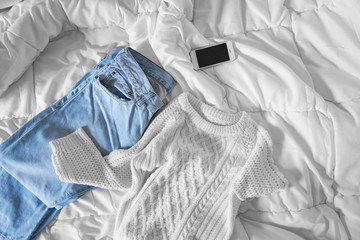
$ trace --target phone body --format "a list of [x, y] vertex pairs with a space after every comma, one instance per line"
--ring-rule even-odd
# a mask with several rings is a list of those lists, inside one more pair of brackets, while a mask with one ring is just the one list
[[227, 41], [225, 42], [224, 42], [213, 45], [200, 48], [190, 51], [190, 55], [194, 70], [198, 70], [204, 68], [215, 66], [225, 62], [232, 61], [235, 59], [235, 54], [232, 42], [231, 41]]

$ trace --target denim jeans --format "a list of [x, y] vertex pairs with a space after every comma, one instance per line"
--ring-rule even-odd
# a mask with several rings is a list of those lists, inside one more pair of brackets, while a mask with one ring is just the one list
[[96, 65], [79, 80], [65, 96], [34, 117], [5, 141], [0, 146], [0, 239], [33, 239], [39, 234], [41, 230], [55, 215], [62, 207], [77, 199], [87, 192], [95, 188], [91, 186], [64, 183], [59, 180], [53, 168], [51, 157], [52, 152], [49, 141], [65, 136], [82, 127], [92, 139], [102, 154], [106, 155], [115, 149], [131, 147], [139, 140], [154, 114], [163, 104], [162, 100], [175, 84], [174, 79], [165, 71], [140, 54], [130, 48], [126, 49], [114, 48], [101, 62]]

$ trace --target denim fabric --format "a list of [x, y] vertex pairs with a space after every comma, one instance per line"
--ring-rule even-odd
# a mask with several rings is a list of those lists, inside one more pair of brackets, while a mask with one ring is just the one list
[[131, 48], [125, 49], [116, 48], [82, 77], [65, 96], [34, 117], [4, 142], [0, 146], [0, 239], [27, 239], [35, 238], [41, 230], [54, 216], [62, 207], [68, 204], [94, 188], [90, 186], [64, 183], [59, 180], [54, 170], [51, 159], [52, 152], [50, 147], [49, 141], [65, 136], [79, 128], [83, 128], [92, 139], [102, 154], [105, 155], [116, 149], [123, 148], [129, 148], [139, 140], [153, 115], [163, 104], [164, 94], [172, 88], [175, 83], [172, 77], [165, 71]]

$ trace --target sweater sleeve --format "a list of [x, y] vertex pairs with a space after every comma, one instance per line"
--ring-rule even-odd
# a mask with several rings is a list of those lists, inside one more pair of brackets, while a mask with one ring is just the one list
[[246, 154], [248, 159], [233, 183], [233, 188], [235, 193], [240, 200], [243, 201], [250, 198], [260, 197], [273, 192], [286, 188], [288, 184], [286, 179], [275, 164], [272, 155], [272, 141], [266, 130], [252, 122], [249, 128], [245, 131], [245, 135], [243, 139]]
[[103, 157], [92, 141], [82, 128], [64, 137], [49, 142], [53, 152], [52, 159], [55, 170], [61, 181], [89, 185], [107, 189], [118, 190], [123, 190], [138, 187], [145, 175], [145, 172], [150, 172], [157, 168], [165, 161], [163, 155], [169, 142], [169, 138], [174, 135], [170, 133], [175, 131], [178, 124], [178, 115], [173, 112], [166, 111], [157, 117], [150, 125], [140, 140], [132, 147], [128, 149], [119, 149], [112, 152], [107, 156]]
[[52, 155], [52, 159], [55, 170], [61, 181], [89, 185], [109, 189], [123, 189], [129, 187], [131, 178], [128, 176], [130, 172], [130, 167], [125, 161], [117, 165], [119, 166], [113, 166], [106, 161], [106, 157], [103, 157], [92, 141], [82, 128], [62, 138], [57, 139], [49, 143], [53, 151]]

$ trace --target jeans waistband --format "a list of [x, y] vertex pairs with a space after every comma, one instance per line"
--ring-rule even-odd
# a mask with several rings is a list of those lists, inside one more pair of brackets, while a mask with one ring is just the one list
[[[151, 109], [151, 101], [155, 103], [153, 98], [156, 94], [162, 101], [166, 94], [161, 94], [161, 90], [163, 89], [167, 92], [171, 90], [176, 83], [171, 75], [163, 69], [141, 54], [131, 48], [124, 49], [120, 48], [115, 48], [94, 67], [96, 72], [95, 75], [107, 75], [114, 70], [124, 77], [129, 83], [132, 86], [137, 105], [141, 105], [147, 102]], [[154, 85], [160, 86], [162, 87], [155, 87]]]
[[92, 81], [101, 74], [108, 75], [112, 72], [111, 68], [115, 68], [117, 71], [121, 71], [122, 73], [132, 86], [134, 91], [134, 96], [136, 99], [136, 103], [139, 107], [147, 102], [149, 110], [153, 113], [157, 111], [162, 106], [161, 102], [163, 99], [159, 98], [159, 89], [153, 89], [148, 78], [150, 76], [163, 86], [167, 92], [171, 90], [176, 83], [172, 76], [166, 71], [138, 52], [130, 48], [125, 49], [123, 48], [115, 48], [110, 52], [78, 81], [73, 87], [63, 98], [53, 105], [54, 108], [59, 108], [75, 96], [85, 87]]
[[100, 71], [106, 71], [109, 66], [114, 60], [118, 62], [125, 62], [129, 60], [129, 58], [133, 58], [138, 64], [141, 68], [137, 70], [144, 72], [154, 78], [165, 87], [168, 92], [173, 88], [176, 83], [171, 75], [161, 67], [154, 63], [146, 57], [131, 48], [115, 48], [105, 56], [95, 67]]

